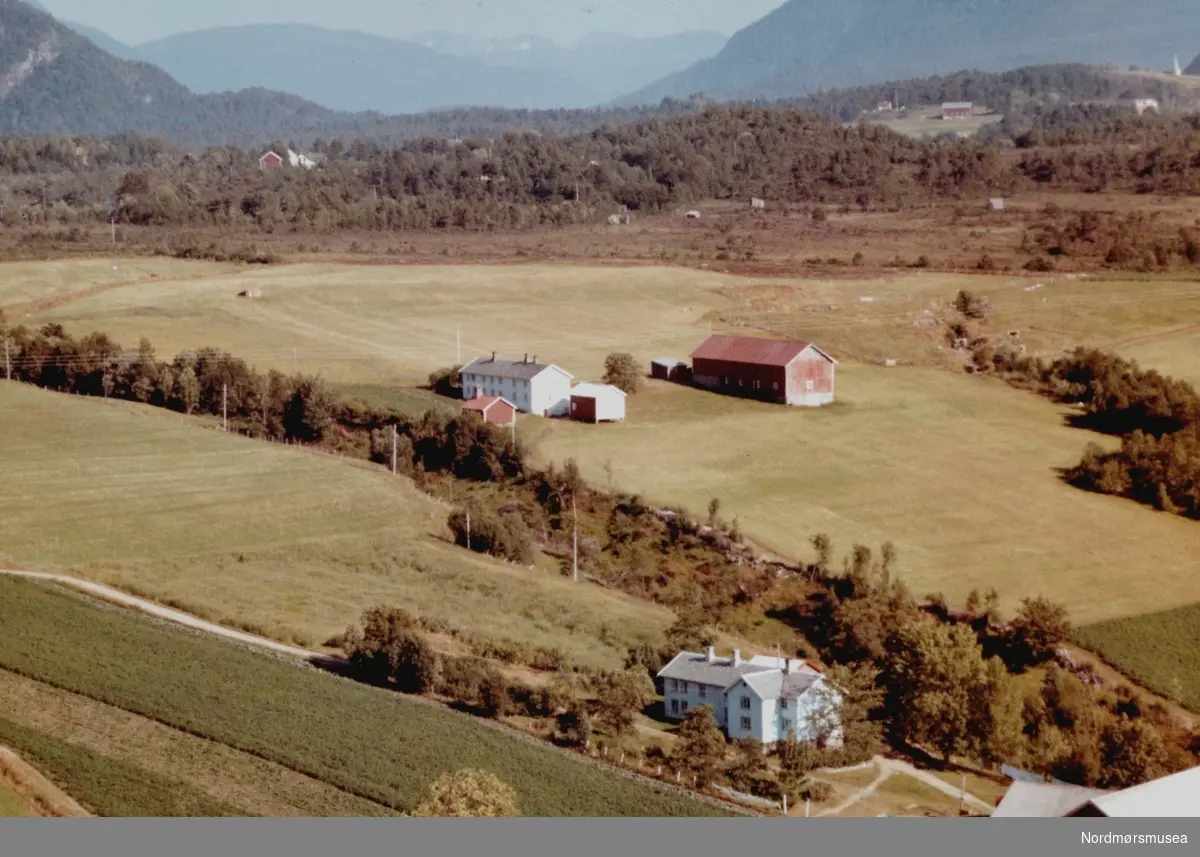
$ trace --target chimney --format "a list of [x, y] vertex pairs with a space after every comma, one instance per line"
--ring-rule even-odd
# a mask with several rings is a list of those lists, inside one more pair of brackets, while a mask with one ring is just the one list
[[732, 653], [732, 663], [734, 667], [738, 667], [742, 664], [742, 660], [740, 654], [740, 650], [734, 649]]
[[712, 645], [707, 648], [707, 654], [706, 661], [711, 664], [715, 661], [715, 649]]
[[523, 362], [528, 363], [529, 361], [529, 354], [525, 353], [523, 360]]
[[535, 364], [537, 363], [537, 357], [536, 353], [533, 357], [531, 362]]
[[784, 658], [783, 673], [785, 676], [791, 674], [791, 665], [792, 663], [790, 658]]
[[494, 362], [496, 361], [496, 353], [494, 350], [491, 357], [491, 361]]

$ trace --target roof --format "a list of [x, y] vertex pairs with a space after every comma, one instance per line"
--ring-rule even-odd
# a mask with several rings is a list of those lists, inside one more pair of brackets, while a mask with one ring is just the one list
[[726, 689], [733, 686], [746, 674], [771, 671], [770, 667], [755, 664], [750, 661], [742, 661], [736, 668], [731, 658], [715, 658], [711, 663], [705, 654], [688, 652], [681, 652], [658, 673], [659, 677], [690, 681]]
[[1090, 798], [1089, 802], [1107, 817], [1200, 817], [1200, 766], [1177, 773], [1117, 792], [1104, 792]]
[[594, 398], [605, 393], [610, 393], [614, 392], [623, 397], [627, 397], [626, 393], [616, 386], [592, 382], [582, 382], [574, 387], [571, 392], [571, 396], [579, 396], [587, 398]]
[[693, 359], [702, 359], [751, 364], [783, 367], [788, 365], [798, 357], [802, 352], [811, 347], [831, 362], [836, 363], [833, 358], [809, 342], [720, 335], [713, 335], [691, 355]]
[[951, 109], [973, 109], [973, 102], [947, 102], [942, 104], [942, 110]]
[[652, 365], [673, 366], [686, 365], [686, 361], [678, 358], [668, 357], [663, 357], [661, 358], [657, 358], [651, 361]]
[[779, 698], [781, 694], [789, 698], [799, 697], [821, 678], [819, 671], [803, 660], [791, 659], [792, 673], [785, 675], [782, 669], [787, 660], [768, 656], [756, 656], [748, 660], [743, 660], [735, 667], [731, 658], [715, 657], [710, 661], [705, 653], [681, 652], [658, 673], [658, 677], [688, 681], [728, 689], [745, 679], [762, 698]]
[[1072, 785], [1040, 783], [1018, 780], [1013, 782], [993, 813], [991, 817], [1065, 817], [1094, 798], [1107, 793], [1101, 790]]
[[552, 364], [542, 364], [534, 362], [518, 361], [512, 361], [499, 358], [488, 358], [482, 357], [476, 359], [462, 369], [460, 374], [481, 374], [495, 377], [525, 380], [531, 380], [550, 368], [556, 370], [570, 378], [574, 377], [562, 369]]
[[488, 396], [478, 396], [478, 397], [464, 401], [462, 406], [464, 410], [477, 411], [481, 413], [486, 413], [486, 411], [496, 404], [502, 402], [508, 405], [515, 411], [517, 406], [502, 397]]
[[820, 674], [804, 672], [784, 674], [781, 670], [774, 669], [762, 673], [746, 675], [742, 679], [763, 699], [792, 699], [800, 697], [815, 684], [822, 680]]

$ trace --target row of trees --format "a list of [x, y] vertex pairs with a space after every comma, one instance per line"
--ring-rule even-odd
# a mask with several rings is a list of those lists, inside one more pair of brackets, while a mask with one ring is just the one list
[[227, 419], [230, 430], [261, 438], [327, 447], [388, 464], [395, 448], [398, 469], [408, 474], [450, 472], [461, 478], [484, 481], [515, 477], [525, 469], [523, 454], [506, 432], [467, 415], [451, 417], [430, 411], [416, 421], [394, 411], [369, 407], [340, 396], [318, 377], [287, 375], [274, 370], [263, 374], [224, 351], [208, 347], [185, 352], [168, 361], [158, 360], [150, 341], [143, 339], [136, 350], [125, 349], [101, 332], [75, 339], [59, 324], [49, 324], [34, 332], [22, 326], [8, 328], [0, 315], [0, 339], [6, 343], [8, 358], [4, 367], [13, 379], [60, 392], [136, 401], [181, 412]]

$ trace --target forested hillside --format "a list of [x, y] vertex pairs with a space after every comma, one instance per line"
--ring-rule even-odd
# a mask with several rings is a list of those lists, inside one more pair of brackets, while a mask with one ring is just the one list
[[935, 200], [1036, 188], [1188, 194], [1200, 190], [1200, 118], [1137, 117], [1130, 111], [1080, 109], [1064, 118], [1052, 109], [1024, 123], [1002, 147], [974, 141], [920, 142], [871, 124], [845, 126], [803, 111], [719, 107], [690, 115], [617, 126], [564, 138], [512, 132], [495, 139], [420, 139], [389, 148], [375, 143], [317, 143], [314, 150], [328, 156], [322, 169], [259, 169], [255, 151], [225, 147], [190, 153], [168, 142], [131, 136], [112, 138], [9, 139], [0, 144], [0, 185], [7, 224], [108, 222], [108, 201], [117, 200], [116, 221], [133, 225], [290, 226], [301, 229], [521, 228], [602, 221], [619, 207], [652, 213], [701, 200], [764, 197], [777, 201], [897, 210]]

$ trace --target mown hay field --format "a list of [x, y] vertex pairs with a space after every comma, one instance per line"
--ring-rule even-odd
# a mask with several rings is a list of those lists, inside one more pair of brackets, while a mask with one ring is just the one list
[[[6, 577], [0, 580], [0, 621], [6, 630], [0, 641], [0, 669], [120, 709], [277, 764], [358, 797], [399, 810], [411, 809], [439, 774], [468, 766], [493, 771], [517, 791], [522, 813], [531, 816], [720, 815], [722, 810], [684, 795], [627, 778], [544, 745], [491, 728], [466, 715], [362, 685], [162, 623], [52, 587]], [[65, 786], [63, 769], [88, 768], [88, 763], [46, 763], [62, 748], [30, 750], [31, 762]], [[25, 746], [35, 746], [37, 738], [21, 737], [18, 727], [7, 727]]]
[[226, 434], [166, 411], [130, 404], [67, 396], [0, 381], [0, 464], [6, 487], [0, 494], [0, 566], [79, 574], [173, 604], [203, 617], [316, 647], [358, 620], [363, 610], [378, 603], [395, 604], [485, 636], [562, 649], [576, 662], [602, 667], [619, 666], [629, 645], [657, 640], [674, 619], [669, 611], [589, 584], [576, 585], [555, 573], [508, 565], [455, 548], [441, 536], [448, 508], [377, 466]]
[[1114, 619], [1082, 627], [1075, 631], [1076, 641], [1142, 684], [1194, 711], [1200, 711], [1200, 603], [1143, 616]]

